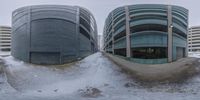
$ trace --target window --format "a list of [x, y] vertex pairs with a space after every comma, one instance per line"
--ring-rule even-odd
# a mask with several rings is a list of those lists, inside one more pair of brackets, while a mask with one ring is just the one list
[[126, 48], [121, 48], [123, 49], [115, 49], [114, 51], [115, 55], [117, 55], [124, 56], [125, 58], [126, 54]]
[[167, 47], [140, 47], [136, 48], [132, 48], [132, 54], [133, 56], [132, 55], [133, 58], [148, 59], [154, 59], [167, 58]]
[[90, 33], [90, 23], [89, 23], [82, 18], [80, 16], [80, 24], [82, 24]]
[[143, 31], [158, 31], [167, 32], [167, 26], [155, 24], [146, 24], [144, 25], [140, 25], [134, 26], [130, 28], [131, 33], [133, 33]]
[[89, 40], [90, 38], [90, 36], [88, 32], [86, 31], [81, 27], [79, 27], [80, 31], [80, 33], [87, 37]]

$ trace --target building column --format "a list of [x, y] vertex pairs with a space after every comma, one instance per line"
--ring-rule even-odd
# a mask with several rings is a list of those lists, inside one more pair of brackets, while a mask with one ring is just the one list
[[31, 5], [28, 9], [28, 14], [27, 23], [26, 27], [27, 25], [27, 30], [26, 30], [28, 34], [27, 35], [27, 36], [29, 40], [28, 39], [29, 44], [28, 42], [29, 45], [27, 53], [27, 59], [30, 64], [31, 62], [31, 56], [30, 58], [31, 54], [30, 56], [31, 50], [31, 14], [32, 8]]
[[189, 47], [188, 46], [189, 40], [188, 42], [189, 29], [188, 25], [189, 21], [189, 19], [187, 19], [187, 34], [186, 32], [187, 36], [187, 40], [185, 53], [185, 57], [188, 57]]
[[114, 36], [112, 34], [112, 54], [116, 54], [114, 52]]
[[168, 62], [172, 62], [173, 52], [173, 43], [172, 45], [173, 40], [173, 36], [172, 27], [173, 29], [172, 22], [172, 8], [170, 5], [166, 8], [168, 8], [167, 15], [168, 23], [167, 21], [168, 25], [168, 44], [167, 42], [168, 48]]
[[76, 57], [79, 58], [80, 56], [80, 33], [79, 28], [80, 24], [79, 20], [80, 22], [80, 11], [79, 7], [76, 7], [76, 11], [77, 9], [76, 14], [76, 43], [77, 41], [76, 49], [77, 47], [76, 53]]
[[187, 41], [186, 45], [184, 58], [185, 57], [189, 56], [188, 55], [189, 50], [188, 45], [189, 47], [188, 42], [189, 44], [188, 37], [189, 31], [188, 30], [188, 26], [187, 29], [187, 34], [186, 32], [187, 36]]
[[129, 21], [130, 19], [128, 6], [125, 7], [126, 21], [126, 57], [131, 57], [131, 49], [130, 36], [130, 28]]
[[111, 33], [112, 37], [112, 54], [116, 54], [114, 52], [114, 29], [113, 24], [114, 26], [113, 19], [114, 21], [113, 16], [113, 11], [112, 13], [112, 21], [111, 25], [112, 25]]

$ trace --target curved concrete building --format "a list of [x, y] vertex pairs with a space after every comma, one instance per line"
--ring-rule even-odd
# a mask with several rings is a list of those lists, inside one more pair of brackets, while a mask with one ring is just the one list
[[80, 7], [76, 6], [54, 5], [38, 5], [34, 6], [29, 6], [20, 8], [14, 11], [12, 15], [12, 38], [11, 55], [21, 60], [32, 63], [39, 64], [62, 64], [73, 61], [80, 58], [87, 56], [97, 51], [97, 28], [95, 20], [93, 16], [87, 9]]
[[146, 64], [155, 64], [171, 62], [183, 57], [187, 56], [187, 42], [188, 20], [188, 10], [182, 7], [172, 5], [152, 4], [140, 4], [136, 5], [130, 5], [117, 8], [110, 13], [107, 18], [105, 22], [104, 31], [104, 50], [107, 52], [122, 56], [134, 62]]
[[0, 26], [0, 51], [10, 52], [11, 46], [11, 27], [7, 26]]

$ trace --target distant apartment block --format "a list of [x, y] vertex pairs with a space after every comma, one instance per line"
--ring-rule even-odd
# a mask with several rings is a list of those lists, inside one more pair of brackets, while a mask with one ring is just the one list
[[190, 28], [189, 27], [188, 41], [188, 51], [190, 52], [195, 51], [199, 51], [200, 53], [200, 26], [195, 26]]
[[0, 51], [10, 51], [11, 45], [11, 27], [5, 26], [0, 26]]
[[102, 35], [98, 35], [98, 50], [101, 51], [103, 43]]

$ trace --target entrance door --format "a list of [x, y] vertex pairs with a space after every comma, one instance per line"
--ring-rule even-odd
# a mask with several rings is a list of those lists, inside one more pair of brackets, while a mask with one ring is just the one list
[[181, 58], [185, 57], [185, 48], [181, 47], [177, 47], [176, 50], [176, 56], [177, 60]]

